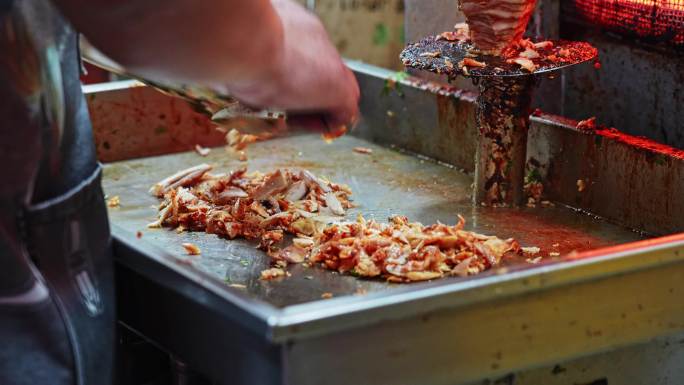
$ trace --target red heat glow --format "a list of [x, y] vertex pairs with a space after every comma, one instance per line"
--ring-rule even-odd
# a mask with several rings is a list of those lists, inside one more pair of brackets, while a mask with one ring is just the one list
[[653, 38], [678, 45], [684, 45], [684, 0], [574, 0], [577, 10], [590, 21], [608, 29], [647, 38]]

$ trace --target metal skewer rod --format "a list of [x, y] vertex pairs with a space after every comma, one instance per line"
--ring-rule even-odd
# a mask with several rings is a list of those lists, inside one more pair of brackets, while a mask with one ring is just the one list
[[536, 82], [534, 76], [522, 76], [520, 77], [484, 77], [474, 82], [478, 85], [480, 93], [477, 100], [476, 119], [479, 137], [476, 156], [475, 185], [474, 197], [475, 203], [490, 206], [513, 206], [522, 204], [524, 200], [524, 178], [528, 129], [532, 95]]

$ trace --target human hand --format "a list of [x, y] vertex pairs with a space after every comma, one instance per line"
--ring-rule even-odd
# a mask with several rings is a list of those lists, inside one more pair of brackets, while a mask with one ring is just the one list
[[[264, 59], [272, 62], [272, 70], [269, 77], [241, 84], [229, 85], [229, 92], [239, 100], [254, 107], [283, 109], [287, 111], [292, 120], [310, 126], [316, 126], [320, 121], [319, 129], [334, 129], [354, 122], [358, 115], [359, 88], [353, 73], [348, 69], [330, 40], [321, 22], [312, 14], [297, 3], [290, 0], [273, 0], [272, 4], [283, 25], [283, 49]], [[312, 115], [320, 115], [320, 118], [312, 118]]]

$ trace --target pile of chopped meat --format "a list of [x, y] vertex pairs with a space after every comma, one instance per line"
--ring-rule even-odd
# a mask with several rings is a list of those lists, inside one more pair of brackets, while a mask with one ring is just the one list
[[[461, 217], [456, 225], [450, 226], [439, 223], [428, 226], [409, 222], [406, 217], [397, 216], [390, 219], [389, 223], [381, 223], [359, 217], [356, 222], [344, 222], [343, 217], [353, 205], [350, 200], [352, 193], [348, 187], [319, 178], [307, 170], [295, 169], [279, 169], [266, 174], [239, 169], [228, 174], [211, 174], [212, 166], [202, 164], [177, 173], [154, 185], [149, 192], [163, 200], [159, 207], [159, 217], [150, 227], [171, 227], [181, 230], [204, 231], [232, 239], [238, 237], [260, 240], [259, 247], [272, 257], [274, 268], [262, 271], [262, 279], [272, 279], [288, 275], [281, 269], [292, 263], [306, 263], [364, 277], [380, 277], [397, 282], [423, 281], [448, 276], [462, 276], [473, 275], [498, 265], [508, 253], [523, 253], [524, 249], [513, 239], [504, 240], [463, 230], [466, 221]], [[290, 245], [281, 249], [285, 233], [295, 235]]]
[[431, 280], [447, 276], [465, 276], [477, 274], [492, 267], [499, 265], [503, 257], [510, 252], [523, 252], [518, 244], [514, 239], [503, 240], [493, 236], [487, 236], [463, 230], [466, 221], [459, 215], [459, 222], [452, 227], [441, 223], [425, 226], [421, 223], [409, 222], [407, 218], [402, 216], [392, 217], [387, 224], [365, 219], [360, 215], [356, 222], [351, 223], [331, 224], [312, 237], [295, 238], [293, 245], [284, 249], [273, 257], [289, 259], [293, 255], [307, 256], [308, 261], [342, 273], [349, 273], [363, 277], [383, 277], [389, 281], [402, 282]]
[[238, 237], [260, 240], [260, 248], [270, 251], [272, 246], [283, 239], [284, 232], [295, 234], [312, 235], [329, 222], [338, 221], [352, 205], [349, 199], [351, 192], [348, 187], [330, 182], [316, 176], [306, 170], [282, 169], [266, 174], [256, 172], [248, 173], [244, 167], [227, 174], [210, 174], [211, 166], [203, 164], [179, 172], [154, 185], [149, 192], [163, 200], [159, 207], [159, 218], [148, 226], [153, 227], [169, 226], [182, 230], [204, 231], [232, 239]]

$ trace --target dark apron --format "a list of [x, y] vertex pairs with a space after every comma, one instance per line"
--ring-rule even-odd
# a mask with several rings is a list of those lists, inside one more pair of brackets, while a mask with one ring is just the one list
[[0, 385], [37, 384], [87, 384], [107, 385], [112, 384], [114, 333], [113, 271], [109, 230], [100, 179], [101, 171], [96, 161], [91, 128], [84, 99], [80, 89], [77, 36], [47, 0], [0, 0], [0, 176], [0, 184]]

